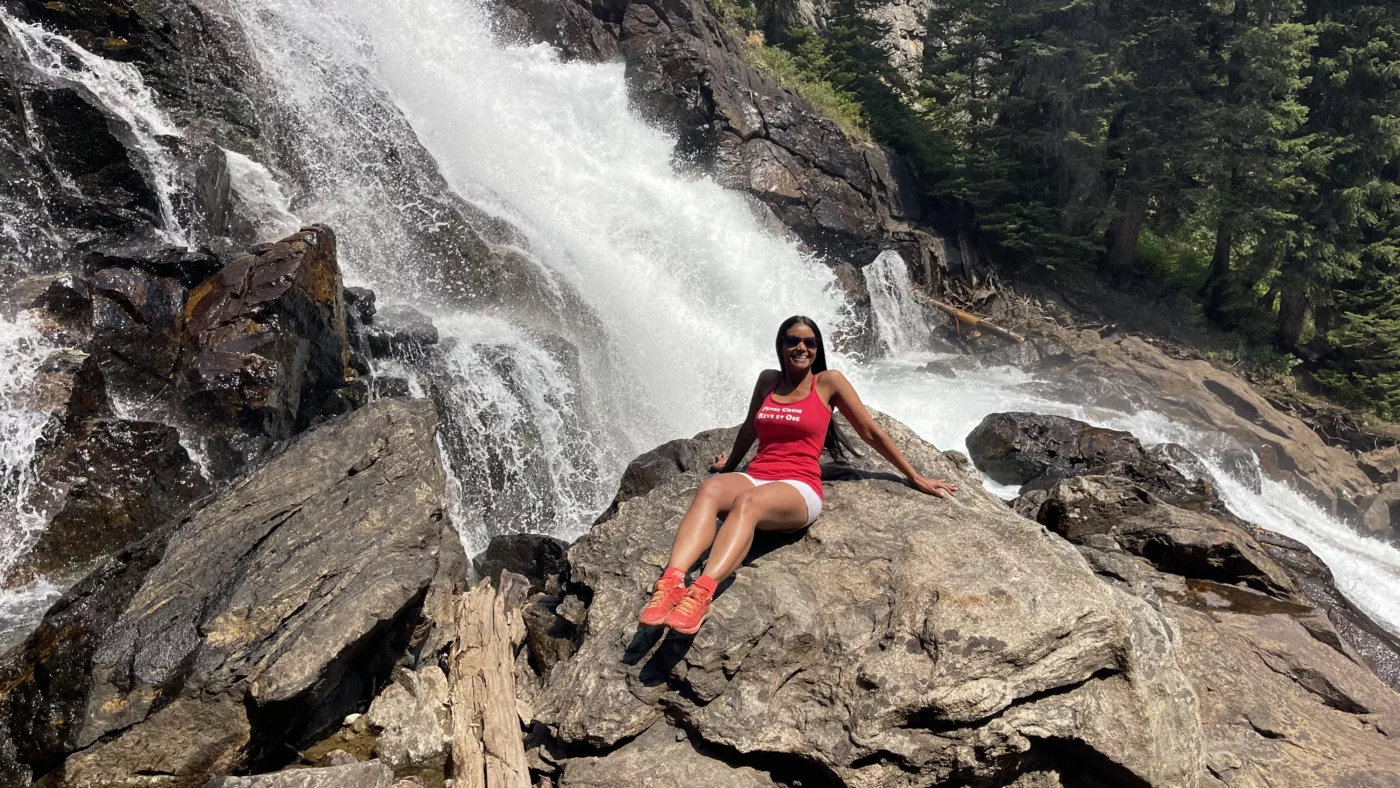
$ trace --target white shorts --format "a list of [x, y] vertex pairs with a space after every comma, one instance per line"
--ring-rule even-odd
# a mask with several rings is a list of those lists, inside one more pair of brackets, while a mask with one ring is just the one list
[[739, 473], [756, 486], [777, 482], [785, 483], [795, 488], [805, 501], [808, 515], [807, 520], [802, 527], [810, 526], [820, 514], [822, 510], [822, 500], [819, 494], [808, 484], [802, 481], [785, 479], [779, 480], [759, 480], [745, 473]]

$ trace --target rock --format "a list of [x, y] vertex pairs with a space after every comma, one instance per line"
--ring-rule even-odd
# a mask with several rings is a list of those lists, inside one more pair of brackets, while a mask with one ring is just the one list
[[1381, 485], [1377, 493], [1360, 497], [1357, 502], [1357, 507], [1363, 534], [1387, 539], [1400, 544], [1400, 535], [1396, 532], [1395, 523], [1400, 522], [1400, 482], [1388, 482]]
[[531, 665], [538, 674], [547, 675], [555, 665], [572, 657], [577, 651], [583, 624], [586, 619], [586, 611], [580, 609], [583, 603], [576, 597], [561, 598], [557, 595], [537, 594], [529, 599], [522, 612], [522, 617], [526, 630], [526, 644]]
[[1389, 446], [1362, 454], [1358, 457], [1357, 462], [1360, 468], [1377, 484], [1384, 484], [1388, 482], [1400, 481], [1400, 452], [1400, 446]]
[[42, 362], [37, 372], [30, 401], [25, 404], [29, 410], [49, 413], [50, 425], [46, 430], [51, 436], [57, 433], [71, 433], [79, 429], [83, 421], [112, 415], [104, 377], [95, 358], [78, 350], [62, 349], [52, 354]]
[[558, 578], [567, 572], [566, 552], [568, 544], [554, 537], [532, 534], [507, 534], [493, 537], [485, 550], [473, 560], [473, 567], [479, 576], [485, 578], [497, 578], [503, 570], [523, 576], [529, 580], [532, 592], [538, 592], [544, 589], [549, 578], [554, 577], [557, 585]]
[[1400, 640], [1353, 606], [1340, 592], [1330, 569], [1302, 543], [1244, 522], [1242, 526], [1250, 533], [1261, 547], [1289, 576], [1294, 586], [1308, 603], [1323, 611], [1341, 639], [1373, 673], [1396, 692], [1400, 692]]
[[170, 523], [211, 489], [181, 443], [176, 429], [162, 424], [106, 418], [84, 420], [36, 461], [35, 473], [42, 486], [30, 505], [48, 514], [48, 523], [30, 550], [21, 558], [5, 581], [10, 584], [30, 582], [34, 577], [79, 569]]
[[686, 732], [697, 753], [733, 764], [746, 753], [807, 784], [910, 786], [943, 782], [1003, 784], [1047, 767], [1057, 752], [1075, 751], [1069, 776], [1112, 770], [1155, 785], [1188, 785], [1197, 778], [1200, 740], [1193, 694], [1176, 666], [1167, 625], [1146, 604], [1099, 581], [1071, 545], [1017, 515], [985, 491], [962, 466], [884, 416], [881, 423], [920, 471], [956, 481], [963, 491], [952, 501], [920, 495], [867, 457], [827, 476], [825, 514], [804, 534], [762, 537], [747, 562], [717, 598], [713, 615], [693, 640], [638, 629], [636, 617], [669, 552], [673, 531], [702, 477], [680, 473], [646, 493], [632, 497], [570, 548], [570, 590], [588, 601], [587, 626], [578, 653], [552, 669], [535, 711], [562, 747], [613, 751], [665, 718]]
[[1081, 476], [1058, 482], [1050, 489], [1038, 509], [1035, 519], [1072, 542], [1081, 543], [1096, 535], [1107, 535], [1127, 552], [1146, 558], [1162, 571], [1184, 577], [1206, 579], [1228, 584], [1239, 583], [1282, 597], [1292, 597], [1294, 590], [1288, 575], [1278, 566], [1245, 530], [1220, 518], [1169, 506], [1130, 480], [1103, 476]]
[[388, 766], [377, 761], [324, 768], [292, 770], [249, 777], [228, 777], [210, 782], [203, 788], [394, 788], [394, 773]]
[[361, 723], [379, 734], [374, 746], [374, 756], [394, 768], [413, 767], [442, 769], [446, 762], [445, 742], [450, 741], [450, 714], [448, 708], [448, 683], [444, 672], [434, 664], [417, 671], [398, 670], [394, 684], [389, 685], [374, 701]]
[[624, 471], [617, 494], [609, 508], [599, 517], [598, 522], [603, 522], [615, 516], [619, 506], [630, 499], [643, 495], [669, 481], [687, 474], [705, 473], [720, 453], [728, 451], [732, 445], [736, 428], [705, 431], [690, 439], [679, 439], [668, 442], [635, 458]]
[[1375, 486], [1348, 452], [1328, 445], [1301, 420], [1276, 409], [1239, 376], [1201, 360], [1184, 360], [1172, 357], [1136, 336], [1125, 336], [1102, 340], [1074, 340], [1072, 361], [1055, 374], [1043, 378], [1038, 385], [1046, 397], [1070, 396], [1087, 406], [1110, 407], [1127, 412], [1151, 410], [1172, 421], [1203, 432], [1218, 432], [1254, 455], [1265, 476], [1294, 485], [1333, 515], [1345, 519], [1355, 519], [1356, 499], [1376, 492]]
[[151, 715], [145, 723], [127, 734], [75, 754], [65, 762], [62, 771], [64, 788], [108, 788], [113, 785], [136, 785], [140, 775], [172, 775], [179, 776], [226, 774], [238, 766], [249, 745], [251, 731], [245, 710], [231, 698], [221, 697], [207, 702], [189, 699], [178, 699]]
[[[322, 760], [323, 765], [328, 766], [340, 766], [353, 765], [360, 762], [355, 756], [343, 750], [333, 750], [326, 754]], [[347, 716], [347, 724], [354, 724], [350, 717], [359, 718], [361, 715], [356, 714]]]
[[[628, 744], [602, 757], [581, 758], [568, 761], [559, 788], [667, 788], [684, 785], [723, 786], [727, 788], [777, 788], [778, 784], [768, 774], [746, 766], [736, 768], [701, 754], [684, 736], [663, 721], [657, 723]], [[785, 774], [788, 779], [797, 775]]]
[[[255, 770], [267, 753], [303, 743], [332, 727], [367, 699], [413, 636], [441, 563], [461, 560], [459, 539], [443, 517], [445, 474], [438, 461], [433, 408], [427, 401], [382, 400], [340, 419], [319, 426], [188, 519], [165, 527], [101, 563], [57, 602], [34, 633], [0, 662], [0, 737], [14, 746], [0, 755], [0, 775], [45, 774], [82, 749], [85, 767], [112, 779], [136, 773], [123, 753], [140, 751], [144, 760], [187, 764], [189, 770], [171, 775], [190, 783], [227, 773], [222, 764]], [[223, 722], [204, 707], [226, 697], [235, 711]], [[181, 726], [189, 702], [205, 722], [196, 732]], [[245, 726], [247, 747], [230, 752]]]
[[186, 408], [217, 423], [239, 427], [280, 441], [308, 423], [331, 390], [339, 387], [347, 377], [349, 346], [340, 271], [337, 264], [335, 238], [330, 229], [319, 225], [307, 228], [258, 254], [239, 258], [191, 292], [183, 310], [192, 356], [185, 364]]
[[427, 346], [434, 345], [439, 341], [439, 333], [430, 318], [410, 306], [399, 304], [392, 304], [378, 307], [367, 333], [367, 339], [372, 353], [379, 358], [408, 354], [422, 353]]
[[939, 377], [950, 378], [958, 378], [957, 372], [951, 364], [945, 361], [932, 361], [925, 365], [924, 370]]
[[994, 413], [987, 416], [966, 438], [970, 457], [977, 467], [999, 483], [1047, 487], [1056, 480], [1089, 474], [1118, 476], [1136, 481], [1154, 494], [1176, 505], [1196, 509], [1215, 509], [1220, 505], [1215, 491], [1205, 479], [1190, 480], [1166, 463], [1146, 452], [1136, 438], [1130, 433], [1095, 427], [1069, 418], [1025, 413]]
[[1304, 787], [1400, 784], [1400, 749], [1393, 740], [1400, 721], [1400, 703], [1395, 695], [1360, 666], [1339, 655], [1333, 646], [1316, 637], [1293, 615], [1205, 611], [1170, 603], [1165, 609], [1181, 639], [1179, 662], [1201, 697], [1200, 716], [1205, 735], [1204, 761], [1208, 774], [1202, 785]]
[[153, 276], [139, 269], [105, 268], [94, 273], [89, 281], [92, 296], [91, 344], [108, 378], [122, 384], [119, 388], [131, 391], [155, 394], [170, 386], [183, 348], [183, 307], [185, 299], [185, 287], [175, 279]]

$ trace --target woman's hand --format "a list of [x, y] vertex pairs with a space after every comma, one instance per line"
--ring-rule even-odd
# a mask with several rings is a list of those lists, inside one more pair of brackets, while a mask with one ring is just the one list
[[710, 472], [715, 473], [722, 472], [727, 462], [729, 454], [728, 452], [723, 452], [717, 456], [714, 462], [709, 468]]
[[938, 479], [914, 475], [910, 480], [913, 486], [922, 492], [942, 498], [950, 497], [957, 493], [957, 488], [954, 484]]

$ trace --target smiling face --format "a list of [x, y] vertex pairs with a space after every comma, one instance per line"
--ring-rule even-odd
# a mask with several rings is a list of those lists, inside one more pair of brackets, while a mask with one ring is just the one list
[[816, 334], [811, 327], [800, 323], [790, 325], [781, 339], [780, 352], [786, 371], [800, 376], [810, 370], [816, 360], [820, 347]]

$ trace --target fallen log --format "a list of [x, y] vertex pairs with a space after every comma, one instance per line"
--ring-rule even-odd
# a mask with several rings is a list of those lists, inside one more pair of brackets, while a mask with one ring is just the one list
[[917, 290], [917, 285], [910, 284], [909, 289], [916, 302], [924, 306], [941, 311], [951, 316], [960, 324], [965, 324], [991, 333], [1018, 344], [1024, 343], [1025, 339], [1021, 336], [953, 306], [939, 301], [928, 296]]
[[[451, 651], [450, 692], [452, 711], [452, 769], [455, 788], [532, 788], [516, 704], [515, 649], [524, 640], [525, 630], [519, 605], [508, 602], [515, 589], [507, 587], [498, 593], [488, 578], [460, 598], [455, 611], [456, 639]], [[509, 578], [503, 573], [502, 586], [510, 586]]]

